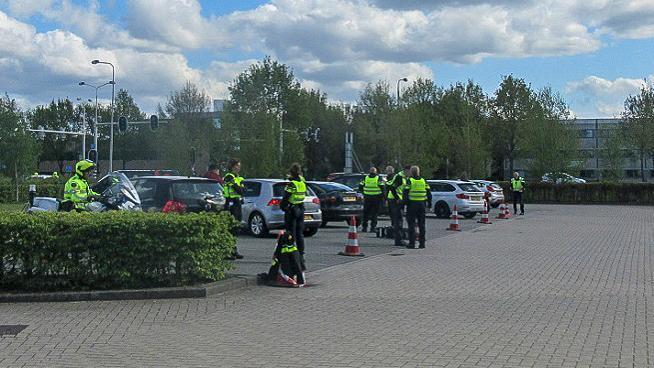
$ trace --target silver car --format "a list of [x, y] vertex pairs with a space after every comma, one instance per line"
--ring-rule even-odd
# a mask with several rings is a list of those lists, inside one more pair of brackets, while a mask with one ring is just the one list
[[474, 183], [465, 181], [451, 180], [428, 180], [432, 195], [433, 210], [437, 217], [442, 218], [448, 218], [456, 204], [458, 213], [462, 215], [466, 218], [473, 218], [478, 213], [482, 212], [484, 208], [483, 192], [480, 191]]
[[485, 180], [471, 180], [482, 192], [486, 193], [489, 197], [489, 201], [492, 208], [497, 208], [505, 199], [502, 187], [498, 184], [491, 181]]
[[[280, 207], [281, 201], [283, 197], [285, 188], [288, 182], [280, 179], [248, 179], [243, 181], [245, 187], [244, 200], [242, 207], [242, 226], [246, 227], [253, 236], [260, 237], [266, 236], [271, 230], [284, 228], [284, 213]], [[304, 235], [308, 237], [316, 234], [322, 222], [322, 215], [320, 201], [313, 191], [307, 186], [307, 194], [304, 201], [305, 209], [305, 228]]]

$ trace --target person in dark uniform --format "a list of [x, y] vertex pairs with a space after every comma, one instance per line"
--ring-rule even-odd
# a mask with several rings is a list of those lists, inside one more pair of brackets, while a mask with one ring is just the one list
[[377, 225], [377, 218], [383, 199], [384, 183], [379, 176], [376, 168], [371, 166], [369, 174], [359, 183], [359, 190], [364, 194], [364, 210], [362, 224], [362, 232], [367, 232], [368, 228], [368, 223], [370, 220], [370, 231], [374, 233]]
[[524, 215], [525, 212], [524, 207], [524, 202], [523, 195], [525, 188], [525, 179], [520, 176], [518, 172], [514, 172], [513, 177], [511, 180], [511, 186], [513, 194], [513, 204], [514, 214], [517, 214], [518, 204], [520, 205], [520, 215]]
[[[241, 162], [237, 159], [230, 159], [228, 166], [228, 172], [223, 179], [224, 181], [223, 193], [226, 201], [225, 204], [225, 209], [231, 213], [238, 222], [238, 226], [234, 229], [233, 233], [235, 236], [241, 225], [242, 217], [242, 197], [244, 193], [244, 188], [243, 183], [244, 178], [240, 176]], [[229, 259], [241, 259], [244, 257], [239, 254], [236, 247], [234, 253]]]
[[409, 244], [407, 248], [412, 249], [416, 248], [415, 244], [416, 238], [415, 225], [417, 221], [420, 234], [419, 243], [419, 248], [425, 248], [426, 237], [425, 226], [425, 220], [426, 208], [431, 208], [432, 197], [430, 188], [425, 179], [420, 176], [420, 170], [418, 166], [412, 166], [410, 170], [411, 177], [407, 179], [407, 184], [404, 190], [404, 200], [407, 205], [407, 217], [409, 237]]
[[301, 166], [297, 163], [293, 163], [289, 171], [289, 182], [286, 187], [280, 206], [285, 212], [285, 230], [293, 235], [300, 255], [303, 257], [305, 252], [304, 231], [304, 215], [305, 211], [304, 200], [306, 196], [307, 186], [304, 178], [301, 174]]
[[402, 235], [401, 235], [403, 223], [402, 206], [403, 193], [406, 183], [406, 178], [409, 174], [410, 166], [405, 166], [404, 170], [397, 174], [395, 174], [394, 166], [388, 166], [386, 170], [387, 178], [391, 179], [386, 183], [387, 201], [393, 229], [394, 245], [397, 246], [406, 246], [407, 244], [402, 241]]

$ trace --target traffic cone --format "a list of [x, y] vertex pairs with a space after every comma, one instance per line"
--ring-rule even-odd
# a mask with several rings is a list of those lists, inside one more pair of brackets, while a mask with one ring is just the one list
[[364, 256], [364, 254], [360, 252], [360, 247], [359, 249], [357, 230], [356, 218], [357, 217], [353, 216], [349, 227], [348, 238], [347, 238], [344, 251], [337, 254], [347, 256]]
[[478, 223], [487, 224], [492, 224], [489, 219], [488, 203], [486, 202], [484, 202], [484, 208], [482, 212], [482, 217], [480, 221], [478, 221]]
[[451, 217], [451, 221], [450, 225], [447, 229], [447, 230], [454, 231], [461, 231], [461, 227], [459, 223], [459, 219], [458, 212], [456, 205], [454, 205], [454, 206]]
[[496, 218], [497, 219], [508, 219], [507, 214], [508, 208], [505, 201], [503, 201], [500, 206], [499, 212]]

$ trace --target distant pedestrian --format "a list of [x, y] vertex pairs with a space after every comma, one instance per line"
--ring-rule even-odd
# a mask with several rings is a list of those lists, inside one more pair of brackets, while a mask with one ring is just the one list
[[384, 182], [381, 180], [376, 167], [371, 167], [369, 173], [359, 184], [359, 190], [364, 194], [364, 210], [362, 224], [362, 232], [367, 232], [368, 228], [368, 223], [370, 220], [370, 231], [374, 233], [377, 225], [378, 214], [383, 200]]
[[513, 204], [514, 214], [517, 214], [517, 208], [518, 202], [520, 205], [520, 215], [524, 215], [524, 202], [523, 195], [525, 188], [525, 182], [524, 178], [520, 176], [518, 172], [514, 172], [511, 181], [511, 186], [513, 194]]
[[204, 175], [204, 177], [210, 179], [218, 181], [221, 185], [224, 183], [222, 176], [220, 174], [220, 170], [217, 164], [210, 164], [208, 168], [208, 170]]
[[[225, 204], [225, 209], [231, 213], [238, 222], [238, 226], [234, 229], [233, 233], [235, 236], [241, 226], [242, 216], [242, 197], [245, 191], [242, 181], [243, 183], [244, 178], [240, 176], [241, 162], [237, 159], [230, 159], [228, 166], [228, 173], [225, 175], [224, 180], [223, 193], [226, 201]], [[244, 257], [239, 254], [237, 249], [235, 248], [234, 252], [229, 259], [241, 259]]]
[[430, 188], [425, 179], [420, 176], [420, 168], [417, 166], [412, 166], [410, 170], [411, 175], [407, 180], [407, 184], [404, 191], [404, 200], [407, 204], [407, 218], [409, 237], [409, 244], [406, 248], [415, 249], [416, 235], [415, 228], [417, 223], [420, 235], [419, 240], [419, 248], [425, 248], [426, 237], [425, 224], [426, 209], [431, 207], [432, 197]]

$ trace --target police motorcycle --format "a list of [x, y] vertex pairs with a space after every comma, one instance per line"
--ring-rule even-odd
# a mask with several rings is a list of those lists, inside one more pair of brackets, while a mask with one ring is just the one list
[[[104, 177], [96, 184], [92, 186], [93, 191], [101, 194], [86, 205], [86, 210], [90, 212], [103, 212], [112, 210], [127, 211], [141, 211], [141, 202], [138, 194], [132, 183], [124, 174], [117, 172], [112, 172]], [[66, 212], [72, 210], [72, 206], [68, 206], [58, 198], [48, 197], [36, 197], [36, 187], [30, 186], [30, 202], [27, 207], [26, 212], [30, 213], [39, 212]]]

